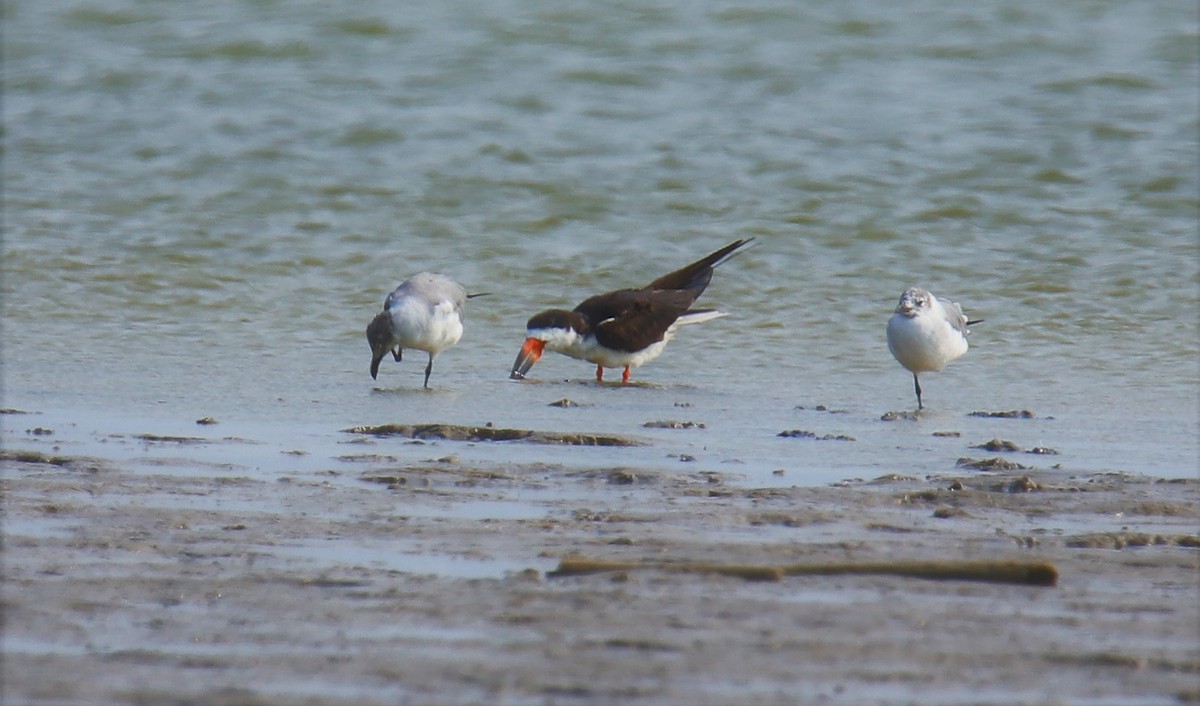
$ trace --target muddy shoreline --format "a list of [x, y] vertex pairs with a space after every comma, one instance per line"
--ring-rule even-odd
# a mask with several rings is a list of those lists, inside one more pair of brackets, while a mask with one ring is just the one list
[[[1200, 610], [1195, 599], [1200, 573], [1200, 483], [1111, 473], [1076, 475], [1064, 470], [955, 467], [943, 475], [853, 479], [825, 487], [795, 487], [781, 474], [778, 487], [746, 489], [723, 473], [658, 471], [621, 467], [580, 470], [553, 464], [471, 466], [456, 459], [453, 442], [433, 442], [428, 463], [403, 464], [363, 448], [354, 469], [268, 475], [181, 458], [157, 469], [102, 459], [9, 451], [3, 456], [5, 609], [4, 702], [70, 704], [493, 704], [964, 703], [1192, 703], [1200, 701]], [[1003, 560], [1051, 562], [1060, 574], [1057, 587], [1037, 587], [882, 576], [791, 576], [775, 581], [638, 569], [550, 579], [547, 574], [570, 555], [619, 562], [701, 561], [744, 565], [896, 560]]]

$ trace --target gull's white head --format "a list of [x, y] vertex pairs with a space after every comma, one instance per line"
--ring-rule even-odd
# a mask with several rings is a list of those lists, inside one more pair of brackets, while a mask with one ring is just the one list
[[903, 292], [895, 312], [909, 318], [913, 318], [922, 312], [931, 310], [934, 302], [934, 297], [929, 291], [916, 287], [910, 287]]

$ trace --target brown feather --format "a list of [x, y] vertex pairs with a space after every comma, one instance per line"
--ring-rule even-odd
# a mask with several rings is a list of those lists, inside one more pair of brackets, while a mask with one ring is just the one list
[[610, 315], [600, 319], [594, 327], [594, 334], [598, 343], [610, 349], [622, 352], [634, 352], [642, 350], [663, 339], [670, 326], [689, 308], [695, 297], [693, 292], [686, 290], [648, 290], [637, 291], [627, 290], [616, 294], [624, 295], [606, 302]]
[[655, 280], [644, 288], [650, 290], [692, 290], [696, 292], [694, 297], [699, 297], [711, 280], [714, 268], [729, 256], [752, 239], [739, 239], [699, 260]]

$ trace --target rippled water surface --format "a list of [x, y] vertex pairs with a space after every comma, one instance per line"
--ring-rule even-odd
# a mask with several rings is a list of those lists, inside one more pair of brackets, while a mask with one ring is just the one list
[[[265, 471], [335, 462], [352, 424], [430, 421], [630, 434], [652, 442], [635, 450], [442, 444], [465, 459], [678, 467], [739, 474], [749, 483], [820, 483], [855, 475], [944, 471], [992, 436], [1060, 450], [1058, 457], [1013, 457], [1028, 465], [1190, 476], [1197, 461], [1198, 16], [1195, 3], [952, 2], [672, 3], [663, 2], [205, 3], [87, 1], [4, 3], [4, 406], [41, 414], [4, 417], [6, 446], [44, 441], [23, 431], [40, 425], [66, 450], [113, 453], [112, 434], [152, 432], [260, 440], [212, 453]], [[702, 301], [731, 316], [682, 331], [659, 360], [634, 372], [638, 387], [595, 387], [589, 364], [549, 355], [533, 369], [536, 384], [506, 379], [528, 315], [608, 289], [639, 285], [739, 237], [756, 245], [721, 268]], [[418, 270], [440, 271], [492, 296], [470, 302], [465, 340], [437, 360], [429, 393], [420, 389], [424, 354], [384, 364], [378, 383], [370, 380], [364, 328], [392, 286]], [[883, 412], [914, 407], [911, 378], [887, 353], [883, 327], [902, 289], [922, 283], [982, 318], [967, 356], [923, 380], [928, 413], [920, 422], [881, 422]], [[384, 440], [373, 448], [403, 458], [429, 458], [430, 449]], [[1035, 420], [970, 419], [968, 411], [1033, 409]], [[787, 428], [854, 437], [852, 442], [777, 438]], [[646, 429], [645, 421], [702, 421], [704, 429]], [[581, 407], [547, 407], [565, 396]]]

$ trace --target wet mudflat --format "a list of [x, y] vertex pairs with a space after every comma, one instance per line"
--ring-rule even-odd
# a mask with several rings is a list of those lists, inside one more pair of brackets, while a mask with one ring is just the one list
[[[1182, 703], [1200, 700], [1200, 643], [1195, 596], [1200, 570], [1200, 483], [1125, 475], [963, 465], [940, 475], [852, 479], [826, 487], [795, 487], [781, 474], [778, 487], [739, 487], [736, 474], [527, 464], [483, 466], [460, 462], [453, 442], [428, 442], [428, 462], [398, 463], [368, 438], [334, 469], [271, 476], [193, 456], [153, 465], [25, 452], [5, 455], [5, 692], [9, 703], [269, 704], [599, 703]], [[865, 575], [787, 576], [774, 580], [641, 568], [661, 561], [768, 566], [891, 561], [1001, 560], [1052, 563], [1060, 576], [1055, 587]], [[631, 563], [637, 567], [566, 577], [547, 576], [568, 556]]]

